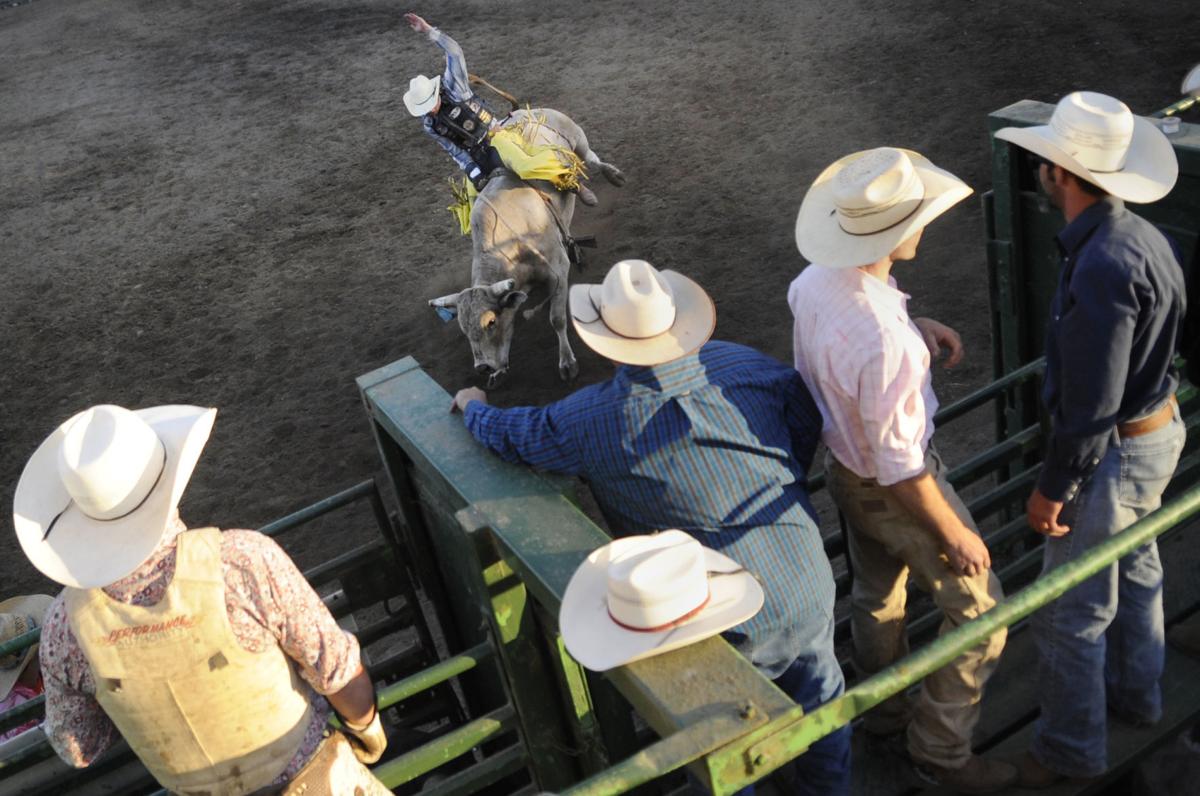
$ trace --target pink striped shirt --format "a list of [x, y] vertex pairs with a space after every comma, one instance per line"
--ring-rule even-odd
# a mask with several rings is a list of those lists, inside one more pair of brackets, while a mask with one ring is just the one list
[[924, 468], [924, 454], [934, 430], [932, 419], [938, 404], [932, 389], [929, 351], [922, 336], [907, 314], [908, 295], [900, 291], [891, 276], [886, 283], [857, 268], [833, 269], [810, 264], [792, 283], [787, 297], [794, 316], [794, 364], [819, 406], [823, 419], [822, 439], [839, 462], [857, 474], [887, 486], [920, 474]]

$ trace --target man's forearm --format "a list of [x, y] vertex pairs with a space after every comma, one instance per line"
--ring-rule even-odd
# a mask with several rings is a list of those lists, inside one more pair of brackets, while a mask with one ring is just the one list
[[965, 526], [946, 499], [936, 481], [927, 471], [921, 474], [885, 487], [909, 512], [922, 528], [929, 532], [939, 543], [946, 545], [957, 541], [963, 533], [972, 533]]
[[327, 696], [330, 703], [341, 717], [356, 725], [363, 725], [370, 721], [375, 711], [375, 695], [373, 683], [367, 671], [360, 665], [358, 673], [340, 690]]

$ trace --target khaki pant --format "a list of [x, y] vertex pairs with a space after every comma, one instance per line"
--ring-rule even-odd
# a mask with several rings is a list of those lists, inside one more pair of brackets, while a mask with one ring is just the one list
[[391, 796], [392, 792], [373, 776], [370, 770], [355, 757], [349, 741], [339, 732], [333, 731], [322, 743], [313, 757], [281, 791], [282, 796]]
[[[892, 494], [873, 479], [861, 478], [827, 454], [826, 465], [829, 491], [846, 521], [848, 549], [854, 575], [851, 603], [855, 664], [861, 673], [873, 675], [909, 653], [905, 624], [906, 586], [910, 570], [918, 586], [929, 593], [944, 615], [939, 635], [981, 615], [1004, 597], [998, 580], [991, 571], [974, 577], [953, 574], [937, 540], [921, 527]], [[971, 755], [971, 735], [978, 721], [983, 687], [994, 670], [1007, 635], [1003, 629], [925, 679], [907, 730], [909, 753], [917, 761], [948, 768], [961, 768]], [[902, 727], [910, 711], [909, 700], [902, 693], [878, 706], [866, 719], [868, 731], [885, 732]], [[979, 533], [967, 509], [945, 478], [943, 462], [931, 446], [926, 456], [926, 467], [965, 526]]]

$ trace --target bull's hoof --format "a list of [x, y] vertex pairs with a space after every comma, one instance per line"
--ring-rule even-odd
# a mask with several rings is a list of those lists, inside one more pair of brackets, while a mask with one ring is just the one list
[[560, 363], [559, 368], [560, 378], [565, 382], [573, 381], [578, 375], [579, 368], [576, 360], [573, 359], [566, 363]]
[[487, 382], [487, 389], [495, 389], [503, 386], [507, 381], [508, 371], [506, 370], [492, 372], [488, 377]]
[[616, 167], [609, 164], [605, 164], [601, 171], [609, 183], [615, 186], [620, 187], [624, 186], [626, 182], [626, 177], [621, 170]]
[[576, 193], [580, 201], [586, 206], [593, 207], [598, 204], [598, 199], [592, 190], [585, 185], [580, 184], [576, 190]]

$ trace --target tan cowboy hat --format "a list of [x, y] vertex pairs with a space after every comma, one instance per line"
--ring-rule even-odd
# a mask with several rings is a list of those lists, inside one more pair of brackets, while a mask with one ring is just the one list
[[902, 243], [971, 193], [971, 188], [952, 174], [933, 165], [928, 159], [910, 150], [886, 147], [857, 152], [839, 159], [820, 174], [806, 193], [797, 218], [795, 236], [800, 253], [813, 264], [831, 268], [848, 268], [872, 264], [891, 253]]
[[20, 544], [32, 564], [48, 577], [66, 586], [89, 588], [105, 586], [132, 572], [156, 550], [209, 436], [217, 410], [176, 404], [132, 411], [113, 405], [98, 405], [76, 415], [53, 432], [35, 451], [21, 475], [14, 497], [14, 523]]
[[1178, 164], [1171, 142], [1154, 123], [1133, 114], [1123, 102], [1107, 95], [1091, 92], [1073, 92], [1058, 101], [1049, 124], [1024, 128], [1008, 127], [995, 132], [996, 138], [1012, 143], [1131, 203], [1147, 203], [1157, 201], [1171, 191], [1178, 176]]
[[[47, 595], [28, 595], [15, 597], [0, 601], [0, 643], [6, 642], [42, 626], [45, 615], [55, 598]], [[15, 652], [0, 658], [0, 701], [7, 697], [26, 666], [37, 652], [38, 644], [34, 643], [23, 651]]]
[[617, 263], [609, 270], [602, 284], [577, 284], [570, 288], [569, 299], [574, 328], [585, 344], [606, 358], [619, 363], [645, 366], [665, 363], [696, 351], [710, 338], [715, 326], [715, 307], [710, 297], [696, 282], [674, 271], [658, 271], [644, 260], [626, 260]]
[[761, 609], [765, 595], [756, 578], [727, 556], [705, 547], [682, 530], [668, 530], [652, 535], [624, 537], [593, 551], [574, 573], [563, 598], [559, 614], [560, 631], [567, 649], [580, 664], [594, 671], [603, 671], [675, 649], [718, 634], [754, 616]]
[[410, 114], [415, 117], [420, 117], [431, 111], [437, 103], [441, 80], [439, 75], [431, 79], [423, 75], [418, 75], [410, 80], [409, 87], [403, 96], [403, 100]]

